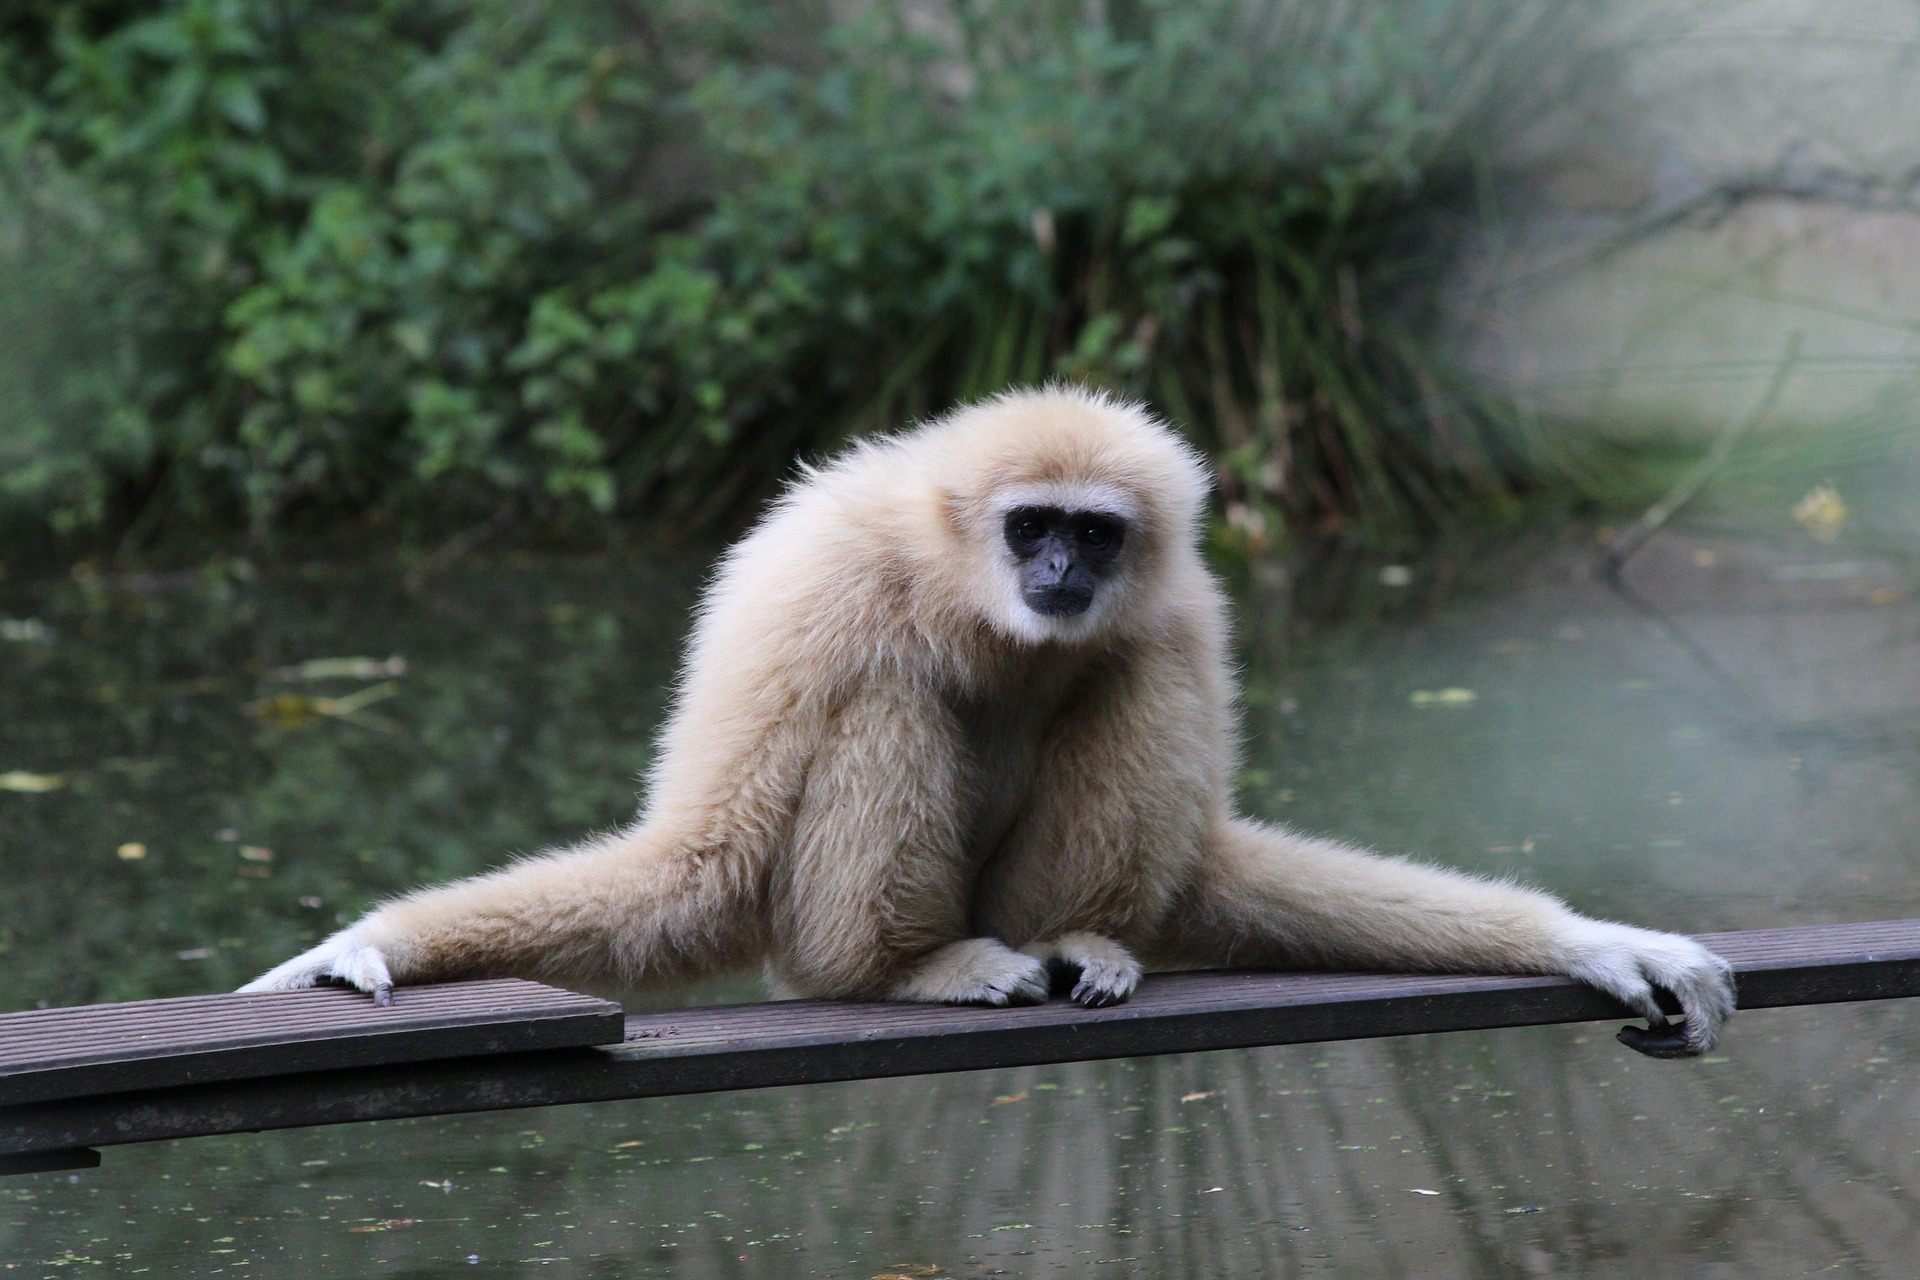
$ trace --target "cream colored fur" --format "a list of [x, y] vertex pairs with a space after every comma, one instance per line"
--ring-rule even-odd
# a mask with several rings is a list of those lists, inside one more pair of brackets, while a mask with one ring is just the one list
[[[1687, 1048], [1709, 1047], [1733, 1004], [1725, 964], [1690, 940], [1587, 919], [1538, 892], [1351, 849], [1234, 817], [1235, 736], [1226, 603], [1197, 552], [1207, 473], [1193, 453], [1138, 406], [1061, 387], [1000, 397], [908, 433], [864, 444], [801, 479], [723, 562], [701, 608], [641, 815], [616, 834], [391, 902], [245, 989], [297, 988], [331, 976], [372, 992], [401, 983], [500, 974], [643, 985], [762, 963], [784, 993], [1000, 1004], [1044, 998], [1051, 968], [1089, 1005], [1124, 999], [1139, 980], [1140, 963], [1572, 973], [1658, 1021], [1656, 984], [1681, 999]], [[1128, 522], [1121, 554], [1087, 612], [1063, 620], [1027, 610], [1000, 530], [1009, 508], [1038, 500], [1110, 512]]]

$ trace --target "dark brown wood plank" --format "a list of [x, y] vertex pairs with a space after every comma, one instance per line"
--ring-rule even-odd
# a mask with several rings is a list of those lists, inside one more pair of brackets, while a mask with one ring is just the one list
[[391, 1007], [377, 1008], [360, 993], [330, 987], [283, 993], [211, 995], [0, 1014], [0, 1106], [249, 1078], [620, 1042], [623, 1012], [613, 1002], [515, 979], [416, 987], [402, 991]]
[[[217, 1133], [1139, 1055], [1629, 1017], [1625, 1010], [1593, 990], [1556, 977], [1234, 973], [1155, 974], [1126, 1005], [1091, 1011], [1059, 1000], [1036, 1008], [1000, 1010], [804, 1001], [657, 1012], [627, 1018], [625, 1042], [617, 1046], [346, 1070], [0, 1108], [0, 1152], [52, 1151]], [[1920, 995], [1920, 921], [1909, 920], [1704, 936], [1736, 965], [1743, 1010]], [[1724, 1051], [1740, 1053], [1738, 1021]]]

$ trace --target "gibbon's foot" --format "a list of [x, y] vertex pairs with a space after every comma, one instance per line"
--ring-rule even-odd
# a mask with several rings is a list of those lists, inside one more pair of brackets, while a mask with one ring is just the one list
[[927, 956], [910, 976], [900, 982], [888, 993], [892, 999], [929, 1002], [999, 1006], [1042, 1003], [1048, 996], [1047, 968], [1034, 957], [1015, 952], [994, 938], [973, 938], [941, 947]]
[[[1726, 1019], [1735, 1011], [1735, 995], [1731, 967], [1725, 960], [1688, 938], [1604, 921], [1583, 921], [1570, 947], [1569, 975], [1615, 997], [1648, 1020], [1647, 1028], [1624, 1027], [1617, 1038], [1629, 1047], [1653, 1057], [1670, 1058], [1700, 1055], [1712, 1048]], [[1680, 1013], [1680, 1021], [1671, 1023], [1660, 999], [1664, 994]]]
[[390, 1006], [393, 1001], [393, 981], [385, 956], [378, 948], [362, 941], [351, 929], [337, 933], [316, 946], [269, 971], [238, 989], [241, 994], [306, 988], [329, 982], [338, 982], [370, 994], [376, 1006]]
[[1122, 1003], [1135, 990], [1143, 973], [1140, 965], [1128, 950], [1115, 941], [1097, 933], [1077, 932], [1022, 948], [1024, 953], [1042, 961], [1048, 969], [1052, 994], [1069, 994], [1078, 1003], [1091, 1009]]

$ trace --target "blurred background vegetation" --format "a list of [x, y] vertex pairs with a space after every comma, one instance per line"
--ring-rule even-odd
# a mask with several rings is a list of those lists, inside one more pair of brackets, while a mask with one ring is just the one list
[[476, 526], [578, 534], [620, 519], [679, 526], [737, 519], [804, 454], [1017, 383], [1072, 377], [1151, 399], [1220, 459], [1227, 535], [1257, 549], [1293, 526], [1403, 529], [1506, 503], [1532, 480], [1577, 475], [1583, 462], [1495, 395], [1476, 391], [1430, 340], [1445, 266], [1475, 210], [1482, 143], [1538, 117], [1564, 86], [1585, 7], [1506, 0], [1112, 0], [1104, 5], [948, 0], [907, 5], [571, 0], [15, 0], [0, 18], [0, 331], [0, 529], [19, 547], [126, 554], [347, 528], [415, 542]]

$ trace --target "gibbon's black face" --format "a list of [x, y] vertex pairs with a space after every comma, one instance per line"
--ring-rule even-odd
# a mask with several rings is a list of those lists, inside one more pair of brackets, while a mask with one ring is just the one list
[[1085, 612], [1091, 605], [1100, 582], [1115, 562], [1126, 533], [1125, 522], [1112, 514], [1089, 511], [1068, 511], [1044, 505], [1013, 508], [1005, 517], [1003, 537], [1016, 559], [1022, 597], [1028, 608], [1043, 616], [1070, 617]]

